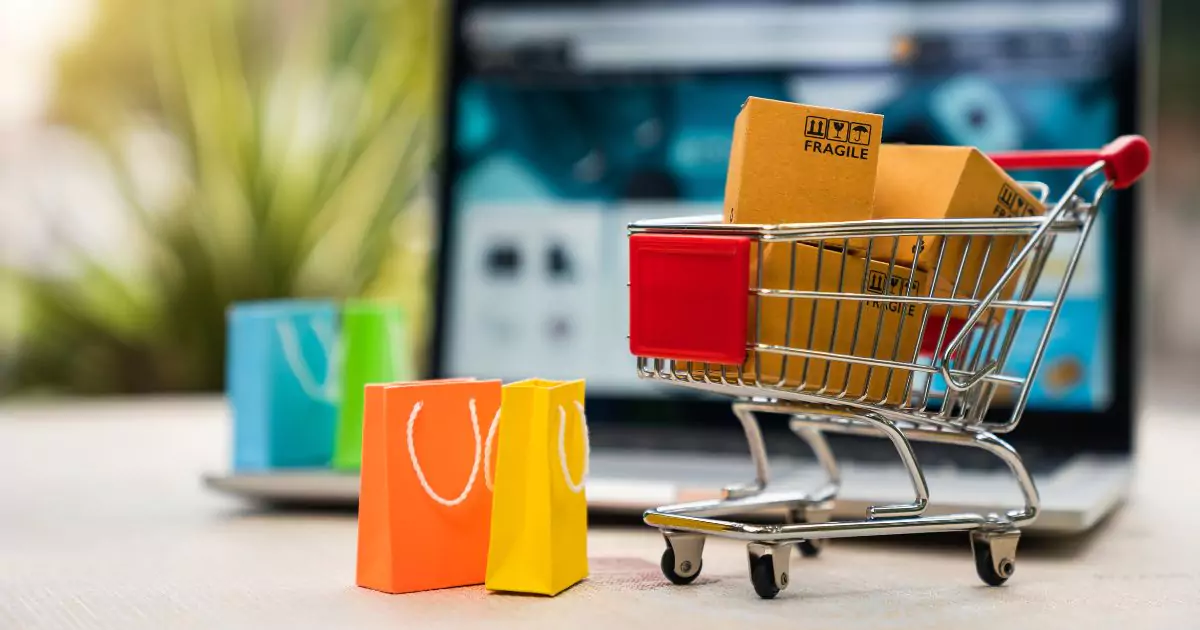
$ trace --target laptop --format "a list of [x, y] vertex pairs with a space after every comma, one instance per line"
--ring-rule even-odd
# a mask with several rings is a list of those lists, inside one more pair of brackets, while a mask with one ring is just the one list
[[[595, 512], [636, 513], [659, 505], [718, 497], [724, 487], [753, 480], [746, 438], [725, 399], [640, 380], [628, 349], [627, 224], [644, 219], [720, 214], [734, 116], [748, 95], [884, 114], [884, 142], [972, 145], [987, 151], [1101, 146], [1118, 135], [1139, 131], [1146, 18], [1136, 0], [1034, 2], [1025, 0], [727, 1], [664, 0], [632, 2], [598, 0], [528, 1], [462, 0], [453, 7], [443, 156], [440, 168], [440, 224], [431, 377], [585, 378], [592, 453], [588, 500]], [[1019, 430], [1008, 436], [1031, 470], [1042, 496], [1042, 510], [1032, 532], [1075, 533], [1092, 528], [1120, 503], [1130, 483], [1135, 417], [1136, 360], [1134, 294], [1138, 200], [1125, 191], [1109, 196], [1071, 288]], [[1022, 496], [1004, 463], [979, 450], [917, 443], [916, 451], [930, 487], [930, 514], [964, 511], [996, 512], [1020, 505]], [[911, 499], [911, 485], [888, 440], [829, 436], [844, 478], [834, 516], [860, 519], [868, 505]], [[355, 476], [303, 471], [276, 475], [209, 477], [209, 486], [261, 499], [353, 504], [358, 494]], [[775, 488], [804, 490], [820, 480], [818, 463], [780, 416], [762, 419]], [[1063, 190], [1073, 173], [1029, 172], [1013, 174]], [[1015, 341], [1011, 366], [1032, 354], [1039, 326]], [[1047, 266], [1047, 275], [1062, 269], [1070, 243], [1061, 243]], [[1012, 411], [998, 398], [990, 412], [998, 417]]]

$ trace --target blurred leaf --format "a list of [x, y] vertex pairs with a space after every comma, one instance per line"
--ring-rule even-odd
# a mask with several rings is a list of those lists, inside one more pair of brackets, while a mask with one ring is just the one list
[[[440, 32], [440, 3], [432, 0], [261, 0], [98, 0], [95, 21], [87, 37], [62, 55], [51, 117], [97, 145], [110, 164], [111, 175], [135, 227], [130, 237], [137, 268], [119, 271], [76, 251], [74, 277], [64, 278], [24, 274], [12, 279], [25, 323], [17, 343], [13, 386], [26, 391], [126, 392], [215, 389], [222, 386], [225, 311], [232, 301], [300, 296], [352, 297], [365, 295], [398, 300], [413, 309], [424, 309], [430, 221], [421, 186], [429, 166]], [[161, 159], [184, 180], [164, 200], [148, 202], [138, 189], [138, 173], [147, 166], [127, 149], [133, 133], [146, 127], [165, 130], [181, 150]], [[414, 335], [423, 325], [424, 313], [413, 312]]]

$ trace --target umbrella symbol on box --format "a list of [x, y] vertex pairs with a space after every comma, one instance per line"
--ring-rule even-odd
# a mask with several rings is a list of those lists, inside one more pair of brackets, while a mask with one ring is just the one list
[[856, 144], [868, 144], [871, 136], [871, 126], [861, 123], [854, 123], [850, 129], [851, 135], [850, 141]]

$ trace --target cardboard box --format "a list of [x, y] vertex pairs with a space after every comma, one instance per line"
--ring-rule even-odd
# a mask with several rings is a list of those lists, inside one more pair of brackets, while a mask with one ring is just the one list
[[[872, 217], [876, 219], [907, 219], [978, 218], [1032, 216], [1043, 213], [1044, 208], [1037, 198], [1019, 185], [976, 148], [886, 144], [880, 147], [878, 173]], [[1026, 239], [1019, 237], [997, 237], [988, 245], [989, 237], [901, 237], [895, 244], [892, 239], [879, 239], [871, 246], [871, 258], [886, 262], [894, 255], [899, 264], [915, 266], [932, 274], [943, 246], [946, 250], [934, 282], [934, 297], [980, 298], [994, 286]], [[1009, 282], [1001, 296], [1003, 300], [1011, 297], [1016, 283]], [[967, 308], [955, 308], [952, 317], [966, 317]], [[954, 283], [961, 262], [962, 271], [956, 290]], [[945, 307], [938, 307], [934, 313], [945, 313]], [[866, 249], [866, 242], [856, 242], [861, 248]]]
[[[899, 362], [914, 362], [917, 354], [919, 330], [926, 308], [918, 305], [804, 298], [758, 297], [761, 312], [760, 322], [753, 298], [750, 305], [748, 341]], [[918, 295], [927, 290], [925, 272], [895, 266], [889, 283], [888, 265], [857, 255], [801, 243], [776, 242], [764, 245], [762, 288], [834, 292]], [[743, 379], [752, 379], [761, 372], [759, 383], [797, 388], [803, 385], [804, 391], [856, 399], [866, 396], [865, 402], [899, 404], [906, 400], [910, 372], [833, 360], [799, 357], [750, 351], [743, 365]], [[736, 382], [737, 366], [708, 365], [708, 377]], [[757, 287], [757, 254], [751, 253], [751, 284]], [[705, 373], [700, 363], [684, 368], [699, 377]], [[789, 247], [795, 247], [794, 277], [790, 270]], [[756, 324], [762, 327], [756, 339]], [[787, 324], [791, 320], [790, 338]]]
[[883, 117], [879, 115], [833, 109], [751, 97], [743, 105], [736, 119], [725, 193], [725, 223], [763, 224], [864, 220], [871, 216]]

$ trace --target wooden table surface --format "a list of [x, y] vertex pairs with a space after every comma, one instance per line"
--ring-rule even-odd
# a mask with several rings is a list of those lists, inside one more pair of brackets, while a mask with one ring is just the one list
[[1184, 404], [1150, 407], [1142, 425], [1136, 490], [1124, 508], [1092, 534], [1077, 540], [1023, 540], [1016, 574], [1005, 588], [985, 588], [974, 574], [966, 536], [834, 541], [819, 560], [794, 559], [791, 587], [775, 601], [759, 601], [748, 582], [743, 544], [711, 540], [706, 550], [704, 575], [690, 588], [667, 585], [656, 567], [663, 546], [659, 534], [640, 525], [593, 526], [590, 541], [592, 578], [554, 599], [492, 594], [476, 587], [391, 597], [353, 587], [355, 522], [353, 514], [265, 512], [202, 489], [199, 475], [226, 466], [228, 428], [223, 406], [218, 400], [159, 400], [65, 403], [0, 407], [0, 630], [44, 628], [166, 629], [207, 628], [639, 628], [949, 628], [1200, 628], [1200, 421]]

